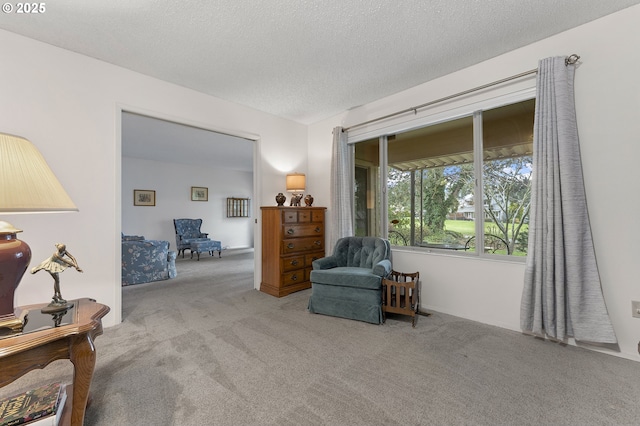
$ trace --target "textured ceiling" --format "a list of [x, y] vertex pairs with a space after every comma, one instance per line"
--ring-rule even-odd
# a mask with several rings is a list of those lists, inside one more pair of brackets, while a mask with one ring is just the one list
[[255, 0], [57, 0], [45, 2], [46, 11], [40, 15], [1, 14], [1, 28], [224, 99], [306, 124], [312, 123], [343, 111], [409, 88], [638, 3], [640, 0]]
[[[45, 13], [30, 15], [4, 12], [0, 16], [0, 28], [227, 100], [305, 124], [312, 123], [480, 62], [635, 4], [640, 0], [253, 0], [56, 0], [45, 2]], [[123, 156], [252, 171], [252, 142], [140, 116], [123, 114]]]

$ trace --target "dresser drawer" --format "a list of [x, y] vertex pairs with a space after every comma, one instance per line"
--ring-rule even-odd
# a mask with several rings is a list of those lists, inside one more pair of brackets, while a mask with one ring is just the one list
[[281, 279], [281, 285], [285, 286], [297, 284], [308, 281], [307, 276], [305, 269], [301, 269], [293, 271], [287, 272], [282, 274]]
[[297, 223], [298, 221], [298, 214], [297, 210], [286, 210], [282, 211], [282, 222], [285, 223]]
[[310, 211], [306, 211], [302, 210], [304, 211], [298, 211], [298, 222], [301, 223], [307, 223], [311, 222], [311, 213]]
[[313, 210], [311, 214], [311, 221], [314, 222], [319, 223], [317, 222], [324, 223], [324, 220], [325, 214], [324, 210]]
[[282, 227], [283, 233], [284, 238], [302, 237], [309, 236], [319, 236], [324, 235], [324, 224], [320, 223], [315, 224], [310, 223], [306, 224], [287, 224]]
[[281, 258], [281, 271], [289, 271], [301, 268], [307, 266], [307, 261], [305, 256], [299, 256], [285, 257]]
[[286, 210], [282, 212], [282, 223], [301, 223], [320, 222], [324, 222], [324, 210], [320, 211], [314, 210], [313, 211], [309, 210], [300, 209], [298, 210], [292, 210], [288, 211]]
[[316, 238], [304, 238], [284, 239], [282, 242], [282, 254], [291, 254], [303, 251], [307, 251], [324, 249], [324, 235]]

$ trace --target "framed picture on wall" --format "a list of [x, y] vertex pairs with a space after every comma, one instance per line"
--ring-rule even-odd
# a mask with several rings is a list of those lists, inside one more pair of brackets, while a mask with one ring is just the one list
[[194, 201], [208, 201], [208, 188], [204, 187], [191, 187], [191, 200]]
[[156, 190], [144, 190], [134, 189], [134, 206], [156, 206]]

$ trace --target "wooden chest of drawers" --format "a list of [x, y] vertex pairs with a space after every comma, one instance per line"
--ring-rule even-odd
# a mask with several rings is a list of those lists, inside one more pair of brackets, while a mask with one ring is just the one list
[[262, 213], [262, 277], [260, 290], [273, 296], [280, 297], [285, 296], [293, 292], [310, 288], [310, 273], [312, 269], [312, 261], [325, 256], [325, 207], [261, 207]]

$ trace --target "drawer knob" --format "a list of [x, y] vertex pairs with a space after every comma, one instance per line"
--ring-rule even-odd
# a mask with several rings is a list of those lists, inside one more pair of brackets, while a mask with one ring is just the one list
[[300, 262], [296, 259], [297, 260], [293, 260], [289, 263], [293, 266], [297, 266], [299, 263]]
[[295, 274], [291, 276], [291, 280], [293, 281], [297, 281], [298, 277], [297, 278], [297, 274]]
[[313, 243], [317, 246], [319, 246], [323, 243], [321, 241], [317, 240]]
[[316, 234], [317, 233], [321, 232], [321, 228], [320, 227], [316, 227], [315, 230]]
[[290, 243], [286, 246], [290, 249], [293, 249], [294, 248], [294, 244], [292, 243]]
[[291, 235], [294, 234], [295, 231], [293, 230], [295, 229], [291, 229], [291, 228], [287, 230], [287, 234]]

